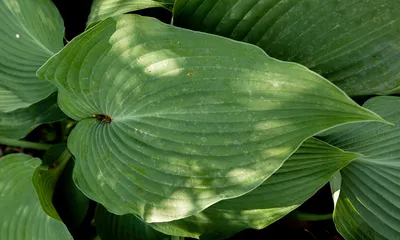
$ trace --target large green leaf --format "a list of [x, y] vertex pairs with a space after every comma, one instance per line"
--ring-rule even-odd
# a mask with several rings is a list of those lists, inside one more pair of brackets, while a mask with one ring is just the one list
[[65, 114], [60, 110], [57, 104], [57, 97], [55, 93], [47, 98], [26, 108], [14, 110], [14, 111], [6, 113], [0, 113], [0, 137], [5, 137], [9, 138], [18, 139], [25, 137], [29, 132], [37, 126], [43, 123], [49, 123], [58, 121], [66, 118]]
[[363, 95], [400, 93], [400, 80], [398, 74], [400, 63], [400, 1], [395, 0], [249, 0], [176, 0], [174, 7], [174, 24], [187, 28], [203, 31], [228, 37], [237, 40], [245, 41], [260, 46], [271, 56], [283, 60], [292, 61], [305, 65], [333, 82], [351, 96]]
[[[0, 239], [15, 240], [37, 240], [72, 239], [67, 229], [62, 222], [47, 215], [42, 208], [37, 194], [32, 183], [32, 178], [39, 190], [47, 185], [46, 179], [38, 179], [37, 173], [40, 169], [41, 160], [24, 154], [12, 154], [1, 158], [0, 159]], [[49, 192], [38, 191], [46, 194]]]
[[299, 206], [310, 197], [319, 189], [326, 184], [335, 173], [359, 156], [359, 154], [344, 152], [321, 141], [311, 138], [304, 142], [298, 150], [285, 162], [281, 168], [256, 189], [240, 197], [222, 201], [197, 214], [185, 219], [163, 223], [157, 223], [150, 225], [167, 234], [197, 238], [201, 235], [201, 239], [221, 239], [229, 236], [246, 228], [262, 229], [281, 218]]
[[361, 124], [352, 124], [334, 129], [324, 134], [324, 139], [332, 144], [343, 149], [361, 153], [366, 156], [353, 162], [341, 171], [341, 186], [335, 188], [340, 189], [340, 194], [337, 200], [334, 215], [334, 220], [339, 232], [347, 239], [399, 239], [400, 235], [400, 121], [400, 97], [376, 97], [367, 101], [364, 106], [375, 111], [388, 120], [397, 125], [391, 126], [377, 123]]
[[169, 221], [192, 215], [218, 201], [239, 196], [255, 188], [279, 168], [304, 140], [316, 133], [336, 125], [356, 121], [379, 120], [378, 116], [358, 106], [340, 90], [328, 81], [298, 64], [282, 62], [269, 57], [258, 47], [207, 34], [187, 30], [164, 24], [155, 19], [133, 15], [123, 15], [102, 21], [72, 41], [60, 52], [49, 60], [38, 72], [39, 76], [53, 82], [59, 88], [59, 105], [66, 114], [79, 122], [70, 135], [68, 145], [76, 159], [74, 178], [77, 185], [87, 196], [103, 205], [110, 211], [116, 214], [134, 213], [149, 222]]
[[126, 13], [143, 9], [156, 7], [160, 7], [165, 8], [171, 10], [174, 2], [174, 0], [94, 0], [92, 4], [91, 10], [90, 14], [88, 18], [87, 25], [89, 25], [95, 22], [105, 19], [109, 17], [115, 16]]
[[97, 232], [101, 238], [105, 240], [109, 239], [116, 240], [126, 240], [130, 239], [139, 240], [166, 240], [171, 239], [171, 236], [168, 236], [155, 230], [147, 224], [143, 222], [133, 214], [129, 214], [121, 216], [115, 215], [109, 212], [102, 206], [98, 204], [96, 211], [94, 221], [96, 228]]
[[[7, 112], [15, 110], [19, 108], [24, 108], [49, 96], [55, 89], [54, 85], [48, 82], [41, 80], [36, 77], [36, 71], [44, 62], [63, 47], [63, 32], [64, 28], [62, 19], [56, 8], [50, 0], [2, 0], [0, 3], [0, 91], [1, 97], [0, 112]], [[4, 96], [6, 90], [7, 97]]]

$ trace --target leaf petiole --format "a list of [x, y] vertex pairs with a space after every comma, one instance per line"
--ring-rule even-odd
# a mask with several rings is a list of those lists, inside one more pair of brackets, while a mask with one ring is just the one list
[[297, 211], [293, 211], [289, 216], [290, 218], [295, 219], [301, 221], [319, 221], [328, 220], [332, 220], [332, 214], [317, 214], [305, 213]]
[[53, 146], [52, 144], [48, 144], [31, 142], [22, 140], [13, 139], [2, 137], [0, 135], [0, 144], [2, 144], [17, 147], [33, 149], [42, 150], [46, 150]]

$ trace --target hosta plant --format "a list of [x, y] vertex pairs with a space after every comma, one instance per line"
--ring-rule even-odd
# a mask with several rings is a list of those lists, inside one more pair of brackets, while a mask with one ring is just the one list
[[186, 238], [225, 239], [245, 229], [263, 229], [286, 216], [296, 219], [316, 220], [327, 218], [295, 210], [328, 183], [332, 190], [333, 220], [337, 230], [344, 239], [400, 239], [400, 98], [396, 96], [400, 91], [400, 2], [393, 0], [98, 0], [92, 1], [84, 32], [71, 39], [65, 39], [63, 19], [56, 6], [49, 0], [0, 0], [0, 143], [17, 149], [20, 153], [10, 153], [0, 158], [0, 239], [182, 239]]

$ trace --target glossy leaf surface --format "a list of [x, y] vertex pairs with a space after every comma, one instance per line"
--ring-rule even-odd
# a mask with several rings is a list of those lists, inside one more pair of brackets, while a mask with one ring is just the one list
[[[105, 208], [100, 205], [96, 209], [95, 217], [94, 221], [96, 226], [97, 232], [102, 239], [125, 240], [129, 239], [142, 240], [172, 240], [171, 236], [168, 236], [159, 232], [155, 230], [147, 224], [143, 222], [133, 214], [129, 214], [120, 216], [108, 212]], [[180, 238], [173, 238], [176, 239], [178, 240]]]
[[144, 9], [149, 8], [160, 7], [165, 8], [171, 10], [174, 2], [174, 0], [94, 0], [92, 4], [90, 15], [89, 14], [87, 25], [89, 25], [95, 22], [106, 19], [106, 18], [119, 15], [130, 12]]
[[174, 7], [174, 25], [220, 35], [258, 45], [271, 56], [281, 60], [297, 62], [324, 76], [342, 89], [351, 96], [400, 93], [400, 82], [398, 74], [400, 63], [400, 1], [395, 0], [251, 0], [176, 0]]
[[279, 168], [304, 140], [321, 131], [347, 122], [381, 120], [377, 115], [358, 106], [339, 89], [328, 81], [298, 64], [282, 62], [269, 57], [258, 47], [217, 36], [186, 30], [161, 23], [156, 19], [132, 15], [122, 15], [101, 22], [70, 42], [63, 50], [49, 60], [38, 72], [39, 76], [54, 83], [59, 91], [59, 105], [66, 114], [79, 122], [70, 135], [68, 145], [76, 160], [74, 179], [79, 188], [89, 197], [105, 206], [111, 212], [120, 215], [130, 213], [136, 214], [148, 222], [158, 222], [174, 220], [192, 215], [221, 200], [239, 196], [254, 189]]
[[312, 138], [305, 141], [297, 151], [285, 162], [281, 168], [256, 189], [238, 198], [226, 200], [220, 202], [195, 215], [185, 219], [170, 222], [151, 224], [154, 228], [171, 235], [184, 236], [205, 239], [224, 239], [244, 229], [249, 228], [262, 229], [281, 218], [299, 206], [314, 194], [318, 190], [325, 185], [334, 174], [353, 160], [360, 156], [358, 154], [345, 152], [321, 141]]
[[72, 239], [67, 229], [62, 222], [59, 221], [57, 215], [50, 216], [43, 210], [32, 181], [36, 182], [36, 186], [39, 191], [38, 193], [45, 198], [51, 198], [48, 192], [42, 190], [46, 189], [46, 180], [37, 178], [37, 173], [40, 169], [41, 160], [24, 154], [11, 154], [0, 158], [0, 207], [0, 239], [15, 240], [38, 239], [36, 240]]
[[351, 124], [333, 129], [324, 134], [324, 139], [332, 144], [345, 150], [361, 153], [365, 156], [353, 162], [341, 171], [341, 182], [340, 187], [335, 187], [340, 190], [334, 214], [334, 221], [339, 232], [347, 239], [398, 239], [400, 235], [400, 120], [400, 97], [376, 97], [367, 101], [363, 106], [376, 112], [389, 121], [395, 123], [395, 127], [378, 123], [374, 124]]
[[9, 112], [21, 108], [25, 108], [44, 99], [50, 95], [55, 89], [54, 85], [48, 82], [38, 79], [36, 75], [36, 70], [48, 59], [63, 47], [63, 21], [57, 9], [50, 0], [2, 0], [0, 3], [0, 95], [0, 112]]

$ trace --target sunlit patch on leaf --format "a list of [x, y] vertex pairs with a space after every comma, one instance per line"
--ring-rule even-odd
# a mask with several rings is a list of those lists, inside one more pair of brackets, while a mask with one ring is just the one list
[[317, 133], [334, 126], [356, 121], [381, 121], [380, 117], [360, 107], [331, 83], [301, 65], [279, 61], [269, 57], [258, 47], [207, 34], [190, 31], [164, 24], [152, 18], [125, 15], [104, 20], [73, 40], [61, 51], [49, 60], [38, 72], [39, 76], [54, 83], [59, 91], [59, 105], [68, 116], [79, 121], [69, 137], [68, 145], [76, 160], [74, 180], [83, 192], [115, 214], [135, 213], [147, 222], [164, 222], [190, 216], [221, 200], [237, 197], [255, 188], [279, 168], [304, 140]]
[[[41, 160], [24, 154], [11, 154], [0, 158], [0, 212], [0, 239], [15, 240], [37, 239], [50, 240], [58, 239], [63, 240], [70, 240], [72, 238], [67, 229], [61, 221], [59, 221], [56, 215], [50, 216], [43, 210], [37, 194], [48, 194], [44, 192], [36, 194], [32, 181], [36, 171], [40, 171]], [[49, 196], [51, 202], [51, 195]]]
[[49, 58], [63, 47], [63, 21], [59, 13], [56, 8], [50, 0], [33, 1], [29, 0], [4, 0], [0, 2], [0, 102], [0, 112], [10, 112], [21, 108], [25, 108], [44, 99], [56, 90], [53, 84], [39, 79], [36, 75], [36, 71]]
[[244, 195], [237, 198], [221, 201], [197, 214], [185, 219], [163, 223], [155, 223], [151, 224], [152, 227], [167, 234], [205, 239], [224, 239], [244, 229], [249, 228], [262, 229], [283, 217], [299, 206], [310, 197], [319, 189], [327, 183], [332, 176], [360, 155], [355, 153], [345, 152], [321, 141], [312, 138], [305, 141], [300, 147], [274, 174], [258, 187], [254, 190]]
[[211, 33], [254, 44], [260, 47], [273, 57], [283, 60], [297, 62], [324, 76], [342, 89], [351, 96], [372, 95], [384, 95], [400, 93], [400, 85], [398, 71], [400, 64], [400, 50], [399, 46], [400, 34], [400, 1], [393, 0], [279, 0], [176, 0], [174, 6], [174, 25], [190, 29]]
[[174, 0], [115, 0], [94, 0], [91, 9], [90, 14], [88, 18], [87, 25], [88, 26], [98, 21], [103, 20], [109, 17], [121, 15], [122, 14], [131, 12], [148, 8], [152, 8], [159, 7], [171, 10], [174, 2]]

